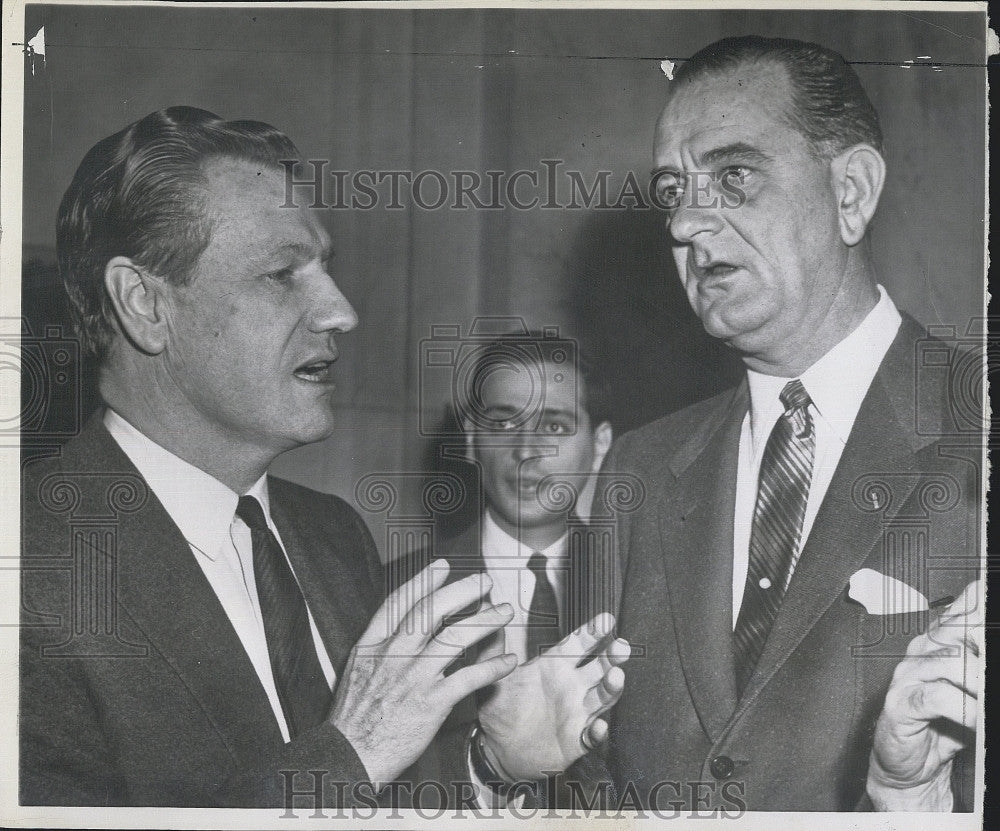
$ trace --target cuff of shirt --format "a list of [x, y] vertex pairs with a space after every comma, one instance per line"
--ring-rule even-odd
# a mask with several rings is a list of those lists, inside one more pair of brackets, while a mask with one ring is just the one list
[[523, 790], [510, 799], [497, 793], [484, 782], [480, 778], [476, 772], [472, 757], [472, 734], [466, 739], [465, 752], [465, 760], [470, 779], [477, 787], [477, 795], [476, 799], [477, 807], [486, 810], [492, 810], [497, 808], [512, 807], [520, 810], [526, 796]]

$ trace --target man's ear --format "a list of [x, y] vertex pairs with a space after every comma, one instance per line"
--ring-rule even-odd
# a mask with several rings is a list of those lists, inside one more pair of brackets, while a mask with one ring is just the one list
[[461, 424], [465, 439], [465, 460], [471, 464], [475, 464], [476, 462], [474, 447], [475, 442], [474, 437], [474, 427], [470, 420], [462, 417]]
[[831, 172], [837, 203], [841, 237], [847, 246], [857, 245], [864, 237], [870, 221], [875, 212], [885, 180], [886, 168], [882, 155], [873, 147], [867, 144], [857, 144], [845, 150], [831, 161]]
[[164, 313], [164, 301], [161, 295], [163, 283], [126, 257], [116, 256], [107, 263], [104, 275], [104, 284], [124, 333], [136, 347], [150, 355], [159, 354], [165, 348], [168, 334]]
[[611, 446], [613, 439], [613, 431], [611, 425], [608, 421], [602, 421], [594, 431], [594, 456], [592, 466], [592, 472], [595, 473], [599, 471], [605, 457]]

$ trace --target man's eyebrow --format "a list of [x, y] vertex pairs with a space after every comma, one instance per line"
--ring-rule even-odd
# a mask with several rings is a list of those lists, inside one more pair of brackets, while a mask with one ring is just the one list
[[672, 165], [664, 165], [655, 167], [650, 170], [650, 176], [653, 180], [660, 176], [670, 174], [676, 176], [680, 175], [678, 170]]
[[[736, 142], [710, 149], [701, 155], [699, 164], [704, 167], [730, 162], [740, 162], [752, 164], [765, 164], [772, 161], [772, 157], [758, 148], [744, 142]], [[684, 174], [673, 165], [663, 165], [653, 168], [650, 172], [651, 178], [670, 175], [680, 178]]]
[[726, 162], [745, 162], [757, 164], [764, 164], [771, 161], [772, 157], [752, 145], [742, 142], [735, 142], [705, 151], [700, 158], [703, 165], [716, 165]]
[[[542, 418], [564, 417], [574, 418], [577, 410], [571, 407], [560, 408], [558, 407], [543, 407], [541, 414]], [[495, 405], [487, 408], [486, 412], [492, 416], [515, 415], [521, 414], [524, 410], [522, 406], [504, 405]]]
[[576, 414], [576, 407], [545, 407], [542, 412], [543, 418], [556, 418], [560, 417], [575, 418]]
[[[279, 245], [274, 248], [269, 250], [269, 256], [277, 257], [282, 255], [287, 254], [303, 259], [311, 259], [317, 256], [317, 245], [313, 243], [293, 242], [287, 242]], [[319, 259], [324, 262], [329, 259], [334, 255], [332, 244], [329, 240], [325, 240], [318, 254]]]

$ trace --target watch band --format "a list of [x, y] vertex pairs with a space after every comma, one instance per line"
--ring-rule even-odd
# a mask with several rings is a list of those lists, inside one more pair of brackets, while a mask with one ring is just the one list
[[473, 725], [468, 737], [469, 755], [473, 771], [477, 779], [499, 797], [506, 799], [515, 783], [510, 783], [500, 774], [489, 760], [483, 748], [484, 739], [480, 725], [477, 721]]

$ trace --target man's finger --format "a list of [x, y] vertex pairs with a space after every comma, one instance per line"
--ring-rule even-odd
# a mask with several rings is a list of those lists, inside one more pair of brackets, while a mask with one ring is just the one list
[[927, 634], [933, 645], [950, 647], [954, 651], [967, 648], [975, 656], [980, 655], [983, 623], [972, 615], [958, 615], [938, 620]]
[[606, 673], [612, 666], [619, 666], [623, 664], [629, 659], [631, 652], [630, 644], [624, 638], [617, 638], [608, 645], [607, 648], [598, 653], [597, 659], [601, 665], [602, 672]]
[[981, 580], [975, 580], [968, 584], [958, 598], [943, 609], [928, 634], [933, 642], [951, 644], [972, 649], [977, 656], [980, 652], [981, 637], [984, 621], [983, 587]]
[[597, 683], [588, 690], [584, 697], [584, 708], [589, 713], [601, 713], [613, 706], [619, 699], [624, 689], [624, 674], [620, 667], [612, 667]]
[[431, 563], [388, 595], [374, 615], [365, 631], [358, 642], [358, 646], [369, 646], [383, 642], [398, 630], [400, 622], [415, 604], [444, 584], [450, 571], [450, 565], [446, 559], [440, 558]]
[[584, 747], [588, 749], [600, 747], [607, 740], [609, 733], [609, 728], [607, 722], [602, 718], [597, 718], [584, 730], [588, 735], [590, 747], [584, 742]]
[[437, 687], [439, 694], [453, 706], [459, 701], [479, 689], [495, 683], [509, 674], [518, 666], [517, 656], [511, 653], [504, 654], [461, 668], [440, 682]]
[[437, 633], [446, 617], [456, 613], [480, 600], [492, 588], [492, 580], [486, 572], [471, 574], [461, 579], [426, 594], [416, 602], [402, 620], [399, 628], [404, 632], [417, 634], [424, 642]]
[[969, 583], [958, 597], [944, 609], [941, 615], [941, 619], [960, 616], [967, 616], [979, 623], [983, 622], [982, 581], [978, 579]]
[[936, 681], [914, 684], [905, 689], [899, 697], [900, 705], [904, 707], [906, 716], [916, 722], [927, 722], [939, 718], [944, 718], [974, 730], [978, 715], [978, 706], [975, 698], [957, 687], [944, 681]]
[[945, 654], [907, 658], [897, 666], [893, 676], [892, 688], [907, 687], [917, 683], [945, 682], [954, 685], [967, 694], [977, 697], [978, 686], [974, 663], [970, 663], [968, 659], [962, 656], [952, 656]]
[[430, 641], [424, 651], [425, 655], [452, 658], [463, 650], [509, 623], [513, 617], [513, 606], [507, 602], [495, 606], [490, 605], [483, 608], [471, 616], [455, 623], [442, 630]]
[[602, 613], [575, 630], [562, 641], [550, 650], [554, 654], [570, 657], [578, 659], [590, 654], [596, 645], [613, 631], [614, 625], [614, 616], [608, 613]]

